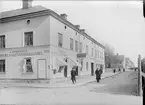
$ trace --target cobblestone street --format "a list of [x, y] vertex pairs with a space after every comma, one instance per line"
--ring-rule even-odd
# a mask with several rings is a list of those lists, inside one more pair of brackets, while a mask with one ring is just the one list
[[137, 72], [131, 71], [129, 72], [121, 73], [113, 76], [109, 78], [101, 80], [100, 83], [100, 84], [104, 86], [102, 87], [96, 87], [97, 83], [95, 82], [93, 82], [87, 85], [88, 89], [91, 91], [97, 92], [101, 92], [105, 93], [104, 92], [117, 94], [132, 95], [136, 95], [137, 93]]
[[132, 92], [137, 92], [135, 91], [134, 91], [136, 83], [136, 72], [130, 71], [127, 72], [118, 74], [112, 77], [106, 78], [107, 79], [102, 79], [100, 83], [99, 84], [95, 82], [88, 83], [88, 84], [75, 87], [63, 88], [17, 88], [12, 87], [8, 88], [5, 88], [1, 89], [0, 99], [0, 103], [3, 104], [38, 104], [59, 105], [71, 105], [69, 104], [76, 105], [80, 104], [83, 105], [107, 105], [142, 105], [142, 98], [137, 96], [130, 96], [135, 94], [136, 93], [132, 94]]

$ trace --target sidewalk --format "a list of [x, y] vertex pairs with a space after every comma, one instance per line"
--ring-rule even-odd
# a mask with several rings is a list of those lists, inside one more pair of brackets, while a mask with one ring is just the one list
[[[57, 83], [52, 83], [48, 84], [44, 83], [45, 84], [33, 83], [4, 83], [0, 84], [0, 87], [19, 87], [34, 88], [63, 88], [74, 87], [84, 85], [90, 82], [96, 81], [95, 78], [95, 76], [91, 76], [90, 75], [86, 76], [78, 77], [76, 79], [77, 81], [74, 85], [70, 79], [66, 79], [65, 82]], [[106, 73], [102, 74], [102, 79], [115, 75], [119, 74], [119, 72], [114, 73], [108, 72], [110, 73]]]

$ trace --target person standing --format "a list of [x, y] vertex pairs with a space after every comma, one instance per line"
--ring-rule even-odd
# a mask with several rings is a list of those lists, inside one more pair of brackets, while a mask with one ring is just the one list
[[96, 76], [96, 79], [99, 84], [100, 77], [100, 74], [98, 68], [97, 68], [95, 72]]
[[73, 85], [76, 81], [76, 77], [75, 79], [76, 73], [74, 68], [72, 68], [71, 73], [71, 78]]
[[123, 72], [125, 72], [125, 68], [123, 68]]
[[113, 72], [115, 73], [116, 71], [114, 68]]

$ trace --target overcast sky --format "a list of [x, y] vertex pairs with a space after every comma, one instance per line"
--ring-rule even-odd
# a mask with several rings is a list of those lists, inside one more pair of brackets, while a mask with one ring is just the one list
[[[143, 58], [145, 55], [145, 18], [143, 17], [142, 10], [142, 2], [140, 1], [110, 1], [102, 1], [104, 2], [98, 1], [39, 1], [33, 0], [33, 6], [37, 5], [41, 5], [50, 9], [51, 9], [59, 14], [64, 13], [68, 14], [68, 20], [74, 24], [78, 24], [82, 27], [80, 28], [86, 29], [86, 32], [91, 36], [100, 42], [104, 42], [109, 44], [114, 47], [116, 53], [123, 54], [128, 57], [130, 57], [132, 61], [136, 63], [137, 62], [138, 54], [141, 54]], [[0, 12], [9, 10], [14, 9], [21, 8], [22, 6], [22, 2], [20, 1], [4, 1], [0, 3]]]

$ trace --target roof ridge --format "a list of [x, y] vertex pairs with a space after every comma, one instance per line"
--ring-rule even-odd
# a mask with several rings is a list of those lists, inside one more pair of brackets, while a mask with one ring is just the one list
[[[0, 12], [1, 13], [9, 12], [19, 10], [25, 10], [22, 8], [19, 8], [15, 9], [6, 11]], [[42, 7], [47, 9], [49, 9], [45, 7], [40, 5], [36, 5], [38, 6], [29, 7], [31, 8], [36, 7]]]

